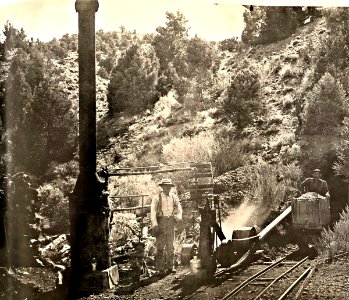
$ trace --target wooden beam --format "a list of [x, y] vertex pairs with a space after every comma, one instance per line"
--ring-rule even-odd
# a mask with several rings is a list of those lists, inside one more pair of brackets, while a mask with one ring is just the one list
[[150, 195], [148, 194], [142, 194], [138, 195], [123, 195], [117, 196], [119, 195], [113, 196], [109, 196], [109, 198], [118, 198], [116, 199], [121, 198], [119, 199], [124, 198], [130, 198], [145, 197]]
[[180, 171], [191, 171], [194, 169], [192, 168], [176, 168], [172, 169], [163, 170], [145, 171], [127, 172], [122, 173], [116, 172], [118, 171], [109, 172], [108, 176], [116, 176], [120, 177], [123, 176], [140, 175], [157, 174], [164, 173], [168, 173]]
[[147, 209], [148, 207], [148, 209], [152, 206], [150, 205], [144, 205], [143, 207], [141, 206], [134, 207], [120, 208], [111, 209], [111, 213], [112, 212], [127, 211], [140, 209], [144, 208], [142, 209]]

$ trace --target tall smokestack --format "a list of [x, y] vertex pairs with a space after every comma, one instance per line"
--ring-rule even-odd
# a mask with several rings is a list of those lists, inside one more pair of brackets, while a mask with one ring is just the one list
[[98, 10], [99, 4], [97, 0], [76, 0], [75, 7], [79, 15], [79, 28], [78, 43], [79, 65], [79, 161], [80, 175], [88, 177], [96, 172], [96, 78], [95, 55], [95, 14]]
[[91, 290], [91, 280], [86, 279], [95, 276], [92, 282], [97, 282], [102, 277], [97, 274], [110, 266], [110, 256], [108, 243], [109, 235], [109, 209], [104, 191], [107, 185], [100, 182], [96, 175], [96, 74], [95, 51], [95, 14], [98, 10], [99, 4], [97, 0], [76, 0], [75, 8], [78, 13], [78, 24], [79, 28], [78, 39], [79, 73], [79, 176], [70, 200], [70, 235], [71, 253], [70, 294], [70, 298], [76, 298], [87, 290]]

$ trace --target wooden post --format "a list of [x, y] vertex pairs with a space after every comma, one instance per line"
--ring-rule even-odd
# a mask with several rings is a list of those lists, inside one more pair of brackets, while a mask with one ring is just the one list
[[[97, 0], [76, 0], [75, 7], [78, 14], [78, 24], [79, 28], [78, 41], [79, 71], [79, 176], [70, 200], [70, 235], [71, 253], [70, 298], [78, 297], [81, 293], [92, 288], [89, 283], [89, 277], [96, 273], [92, 267], [92, 261], [96, 262], [97, 272], [106, 269], [110, 266], [110, 256], [108, 244], [109, 234], [109, 209], [104, 192], [107, 187], [107, 178], [104, 184], [96, 174], [96, 78], [95, 55], [95, 17], [99, 4]], [[99, 288], [103, 284], [97, 284]]]

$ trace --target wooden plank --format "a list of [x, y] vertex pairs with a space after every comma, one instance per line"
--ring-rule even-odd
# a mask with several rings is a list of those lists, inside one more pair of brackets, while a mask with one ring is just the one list
[[201, 173], [206, 172], [211, 172], [212, 174], [212, 168], [192, 168], [193, 170], [193, 172]]
[[211, 194], [213, 193], [197, 193], [197, 194], [194, 192], [190, 194], [190, 199], [205, 199], [213, 195]]
[[211, 163], [191, 163], [190, 165], [191, 167], [202, 168], [211, 168], [212, 164], [211, 166]]
[[200, 193], [204, 193], [206, 192], [211, 193], [213, 192], [213, 188], [194, 188], [192, 189], [188, 189], [189, 192], [193, 192], [200, 191]]
[[199, 178], [213, 177], [213, 174], [211, 173], [196, 173], [195, 175], [191, 174], [192, 177]]
[[214, 184], [212, 183], [207, 183], [203, 184], [199, 184], [195, 185], [195, 184], [191, 185], [190, 184], [188, 188], [189, 190], [199, 188], [197, 189], [213, 188]]
[[109, 198], [121, 199], [122, 198], [130, 198], [145, 197], [150, 195], [148, 194], [142, 194], [138, 195], [123, 195], [109, 196]]
[[113, 212], [126, 211], [130, 211], [140, 209], [149, 210], [151, 206], [152, 205], [144, 205], [143, 207], [141, 206], [134, 207], [122, 208], [118, 208], [112, 209], [109, 211]]
[[116, 176], [121, 177], [121, 176], [140, 175], [155, 174], [166, 173], [170, 173], [180, 171], [191, 171], [194, 169], [190, 168], [176, 168], [172, 169], [159, 170], [151, 171], [144, 171], [126, 172], [120, 172], [122, 173], [116, 172], [111, 172], [107, 174], [110, 176]]

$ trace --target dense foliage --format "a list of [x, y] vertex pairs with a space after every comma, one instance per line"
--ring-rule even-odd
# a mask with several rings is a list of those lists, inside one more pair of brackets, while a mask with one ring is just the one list
[[305, 119], [303, 133], [311, 135], [330, 134], [335, 134], [338, 127], [342, 125], [344, 117], [348, 115], [349, 111], [349, 107], [346, 99], [344, 93], [342, 86], [338, 83], [335, 80], [329, 73], [326, 73], [314, 87], [310, 93], [309, 98], [306, 104], [304, 116]]
[[315, 15], [311, 10], [302, 9], [302, 7], [289, 7], [257, 6], [251, 11], [244, 11], [244, 17], [245, 27], [242, 33], [242, 42], [253, 45], [258, 44], [267, 44], [284, 39], [288, 37], [295, 32], [296, 28], [302, 25], [305, 19], [310, 15]]
[[223, 103], [223, 108], [225, 113], [228, 114], [231, 120], [240, 130], [253, 123], [253, 117], [259, 113], [260, 113], [262, 107], [259, 96], [260, 92], [260, 82], [258, 73], [247, 65], [245, 67], [237, 70], [237, 72], [231, 77], [231, 81], [227, 91], [227, 96]]
[[141, 45], [137, 44], [132, 46], [126, 51], [125, 55], [120, 58], [117, 65], [112, 71], [110, 81], [108, 88], [108, 93], [107, 97], [110, 113], [113, 114], [127, 110], [129, 113], [138, 113], [152, 106], [157, 99], [156, 87], [158, 80], [158, 73], [159, 65], [158, 60], [152, 46], [148, 44]]

